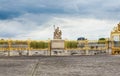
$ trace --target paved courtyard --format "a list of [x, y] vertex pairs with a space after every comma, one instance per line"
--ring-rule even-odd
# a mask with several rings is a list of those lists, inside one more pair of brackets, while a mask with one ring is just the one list
[[120, 56], [102, 55], [96, 55], [94, 56], [76, 56], [58, 57], [41, 57], [35, 56], [37, 57], [0, 57], [0, 76], [120, 76]]

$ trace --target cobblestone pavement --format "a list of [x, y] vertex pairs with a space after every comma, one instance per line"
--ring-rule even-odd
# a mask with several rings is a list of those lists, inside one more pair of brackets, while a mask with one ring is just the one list
[[58, 57], [0, 57], [0, 76], [120, 76], [120, 56], [102, 55], [97, 55], [93, 56], [76, 56]]

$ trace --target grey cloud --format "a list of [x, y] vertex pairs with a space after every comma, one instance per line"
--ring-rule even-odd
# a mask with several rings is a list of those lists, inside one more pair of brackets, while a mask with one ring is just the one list
[[[72, 20], [72, 17], [77, 18], [83, 18], [92, 19], [90, 18], [99, 19], [118, 20], [116, 21], [120, 20], [120, 1], [116, 0], [56, 0], [58, 1], [54, 0], [0, 0], [0, 24], [1, 28], [5, 25], [8, 27], [4, 28], [2, 29], [4, 30], [0, 30], [0, 36], [3, 37], [16, 37], [21, 35], [24, 36], [36, 30], [43, 30], [48, 27], [55, 23], [55, 21], [49, 24], [49, 23], [52, 19], [53, 21], [55, 17], [60, 18], [60, 17], [65, 18], [71, 18]], [[74, 25], [75, 24], [70, 24], [69, 26], [65, 26], [62, 28], [71, 28], [70, 25]], [[59, 20], [57, 21], [62, 24], [63, 23], [64, 25], [64, 20], [63, 22]], [[14, 29], [9, 29], [12, 28]], [[73, 27], [75, 26], [71, 26]]]
[[25, 14], [27, 15], [23, 15], [17, 18], [16, 18], [9, 20], [0, 21], [0, 26], [1, 28], [0, 33], [0, 37], [8, 38], [11, 37], [15, 37], [22, 36], [23, 38], [32, 32], [38, 30], [44, 30], [44, 28], [46, 28], [52, 25], [48, 24], [45, 25], [45, 23], [46, 23], [52, 19], [54, 17], [52, 16], [51, 16], [43, 14], [42, 15], [40, 14], [35, 14], [37, 15], [33, 14]]
[[88, 17], [98, 18], [105, 19], [103, 18], [108, 19], [120, 19], [119, 15], [120, 11], [119, 5], [120, 7], [120, 1], [116, 0], [68, 0], [70, 1], [66, 0], [56, 0], [58, 1], [54, 0], [29, 0], [31, 1], [27, 0], [1, 0], [0, 3], [0, 19], [7, 19], [14, 18], [18, 17], [27, 13], [40, 14], [46, 14], [53, 15], [51, 14], [64, 15], [68, 15], [70, 16], [74, 14], [75, 16], [75, 14], [79, 16]]

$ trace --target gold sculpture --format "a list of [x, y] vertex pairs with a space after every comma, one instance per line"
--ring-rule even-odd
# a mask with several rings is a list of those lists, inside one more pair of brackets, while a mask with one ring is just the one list
[[[115, 55], [116, 54], [120, 54], [120, 47], [119, 46], [120, 42], [119, 44], [120, 40], [120, 23], [116, 26], [118, 27], [114, 27], [113, 31], [111, 33], [111, 41], [112, 47], [111, 45], [112, 50], [112, 54]], [[116, 36], [118, 40], [115, 39]], [[116, 45], [117, 45], [117, 46], [116, 47]]]

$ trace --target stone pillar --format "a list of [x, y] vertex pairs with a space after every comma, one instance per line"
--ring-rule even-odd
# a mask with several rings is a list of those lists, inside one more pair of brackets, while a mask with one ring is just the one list
[[65, 44], [64, 40], [58, 39], [53, 39], [55, 40], [51, 40], [50, 55], [53, 55], [54, 53], [59, 54], [60, 51], [62, 53], [63, 52], [65, 48]]
[[86, 55], [89, 55], [89, 50], [87, 50], [85, 51]]
[[27, 42], [28, 46], [27, 48], [28, 48], [27, 52], [27, 56], [29, 56], [30, 49], [30, 45], [31, 41], [29, 38]]
[[10, 56], [11, 46], [11, 42], [12, 42], [10, 38], [8, 41], [8, 56]]

